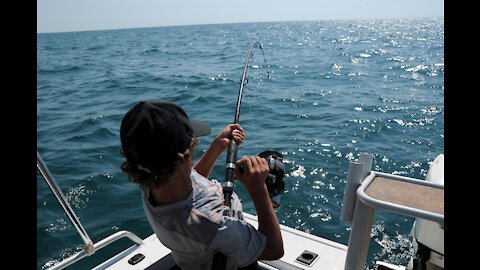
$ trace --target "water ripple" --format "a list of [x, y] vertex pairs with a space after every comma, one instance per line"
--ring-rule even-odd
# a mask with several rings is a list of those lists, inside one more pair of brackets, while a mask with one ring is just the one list
[[[241, 74], [249, 43], [254, 40], [263, 44], [267, 65], [258, 50], [253, 51], [241, 109], [240, 123], [248, 133], [237, 155], [254, 155], [268, 148], [281, 152], [285, 156], [286, 176], [286, 191], [276, 212], [280, 223], [346, 244], [349, 236], [349, 225], [339, 219], [349, 161], [356, 159], [362, 151], [374, 153], [374, 170], [424, 179], [429, 163], [444, 150], [444, 18], [421, 19], [282, 22], [184, 26], [47, 34], [37, 34], [37, 141], [38, 149], [91, 236], [98, 239], [118, 230], [129, 229], [145, 237], [151, 233], [141, 207], [138, 189], [119, 168], [123, 159], [120, 153], [119, 126], [124, 113], [137, 101], [143, 99], [166, 99], [181, 105], [191, 117], [208, 121], [212, 128], [212, 135], [202, 138], [198, 150], [199, 156], [216, 134], [232, 121], [235, 110]], [[63, 214], [46, 186], [39, 183], [37, 193], [37, 243], [49, 243], [49, 248], [37, 248], [37, 269], [45, 268], [76, 250], [78, 235], [68, 222], [60, 218]], [[407, 237], [413, 221], [390, 213], [381, 213], [376, 223], [367, 262], [371, 263], [378, 259], [405, 262], [410, 242]], [[254, 212], [253, 205], [240, 185], [237, 190], [247, 212]], [[224, 166], [217, 165], [212, 171], [212, 178], [224, 179]], [[96, 265], [91, 262], [80, 262], [79, 269], [90, 269]]]

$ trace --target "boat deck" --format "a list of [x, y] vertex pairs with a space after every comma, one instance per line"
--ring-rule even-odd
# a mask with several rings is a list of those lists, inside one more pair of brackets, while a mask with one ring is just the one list
[[[305, 269], [328, 270], [343, 270], [347, 251], [347, 246], [288, 227], [281, 225], [282, 234], [285, 254], [280, 260], [272, 261], [260, 261], [259, 265], [261, 269]], [[152, 270], [157, 269], [162, 270], [175, 268], [175, 263], [170, 253], [170, 250], [161, 244], [154, 233], [144, 240], [144, 244], [140, 245], [134, 245], [109, 260], [94, 268], [94, 270], [119, 270], [142, 269]], [[135, 265], [128, 264], [128, 259], [139, 253], [143, 254], [145, 258]], [[244, 213], [245, 218], [249, 223], [258, 228], [258, 224], [256, 216]]]

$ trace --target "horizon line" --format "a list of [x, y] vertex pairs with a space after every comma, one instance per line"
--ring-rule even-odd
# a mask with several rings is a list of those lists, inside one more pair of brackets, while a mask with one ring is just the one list
[[128, 30], [151, 28], [171, 27], [194, 26], [212, 25], [235, 24], [239, 24], [262, 23], [272, 23], [295, 22], [310, 22], [333, 21], [353, 21], [376, 20], [402, 20], [423, 19], [427, 19], [444, 18], [444, 15], [440, 16], [434, 16], [414, 17], [410, 17], [370, 18], [352, 18], [330, 19], [304, 19], [294, 20], [296, 19], [288, 20], [257, 21], [235, 22], [228, 22], [206, 23], [184, 24], [161, 25], [157, 26], [119, 27], [121, 28], [105, 28], [82, 30], [60, 31], [52, 31], [38, 32], [37, 30], [37, 35], [40, 34], [70, 33], [101, 31]]

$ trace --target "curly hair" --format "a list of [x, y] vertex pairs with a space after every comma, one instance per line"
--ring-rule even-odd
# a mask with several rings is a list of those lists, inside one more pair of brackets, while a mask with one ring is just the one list
[[[179, 165], [184, 163], [190, 156], [193, 160], [194, 149], [198, 144], [198, 139], [194, 136], [188, 148], [182, 153], [177, 153], [171, 161], [166, 164], [161, 164], [161, 166], [156, 168], [145, 168], [138, 164], [134, 162], [129, 161], [128, 159], [123, 162], [121, 166], [121, 170], [127, 173], [129, 180], [137, 184], [141, 187], [145, 189], [149, 189], [157, 187], [167, 183], [170, 177], [175, 171]], [[124, 156], [123, 149], [120, 149], [121, 156]]]

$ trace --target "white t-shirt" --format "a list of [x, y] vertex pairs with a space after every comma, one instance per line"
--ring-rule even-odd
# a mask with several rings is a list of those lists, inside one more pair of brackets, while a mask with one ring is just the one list
[[148, 191], [142, 189], [142, 200], [146, 217], [161, 243], [172, 250], [172, 254], [179, 268], [191, 270], [200, 270], [211, 269], [213, 255], [219, 251], [227, 256], [227, 269], [235, 269], [246, 266], [254, 262], [261, 255], [266, 243], [266, 237], [251, 225], [243, 220], [242, 205], [236, 193], [232, 194], [231, 213], [228, 207], [223, 205], [224, 199], [221, 184], [215, 180], [210, 180], [197, 173], [193, 168], [190, 175], [192, 182], [192, 191], [185, 200], [166, 205], [154, 206], [150, 203]]

